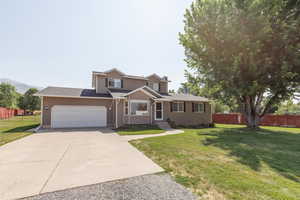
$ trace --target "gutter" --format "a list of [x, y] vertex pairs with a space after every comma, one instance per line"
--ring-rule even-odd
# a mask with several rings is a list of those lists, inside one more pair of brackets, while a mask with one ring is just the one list
[[66, 98], [76, 98], [91, 99], [114, 99], [111, 97], [97, 97], [81, 96], [72, 96], [56, 95], [46, 95], [40, 94], [36, 93], [38, 94], [34, 94], [34, 96], [45, 97], [51, 97]]

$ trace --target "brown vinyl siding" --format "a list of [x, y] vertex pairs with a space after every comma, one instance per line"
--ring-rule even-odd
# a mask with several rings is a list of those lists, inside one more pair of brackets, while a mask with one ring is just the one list
[[134, 93], [133, 92], [130, 96], [129, 94], [129, 99], [134, 100], [132, 99], [139, 100], [150, 100], [150, 97], [143, 92], [142, 91], [138, 91]]
[[105, 87], [105, 83], [106, 79], [105, 81], [106, 78], [103, 76], [97, 76], [96, 79], [96, 92], [99, 93], [107, 93], [107, 88]]
[[[143, 86], [147, 85], [148, 80], [136, 79], [135, 79], [123, 77], [119, 74], [118, 73], [113, 71], [113, 72], [110, 73], [106, 75], [108, 76], [98, 75], [96, 77], [96, 89], [97, 93], [107, 93], [107, 89], [105, 79], [108, 78], [115, 78], [123, 80], [123, 88], [121, 89], [128, 90], [134, 90]], [[160, 90], [159, 92], [163, 93], [167, 93], [168, 91], [168, 82], [161, 81], [155, 77], [153, 76], [152, 76], [148, 78], [150, 82], [155, 82], [160, 84]]]
[[160, 92], [163, 93], [168, 93], [168, 83], [166, 82], [160, 82]]
[[163, 108], [164, 114], [163, 116], [164, 120], [170, 119], [171, 121], [175, 122], [176, 125], [187, 125], [185, 126], [192, 125], [196, 125], [212, 123], [211, 106], [209, 103], [205, 103], [205, 111], [206, 112], [202, 113], [193, 112], [192, 107], [192, 102], [188, 101], [190, 102], [185, 102], [185, 112], [171, 112], [170, 107], [170, 102], [164, 102]]
[[[118, 127], [123, 126], [124, 124], [124, 100], [121, 100], [117, 102], [117, 106], [118, 104], [117, 109], [118, 107], [117, 112], [117, 123]], [[113, 111], [114, 109], [113, 114], [114, 124], [115, 126], [116, 120], [115, 122], [116, 116], [116, 109], [115, 111], [116, 100], [112, 101], [114, 102]]]
[[[108, 76], [106, 77], [113, 78], [117, 78], [123, 80], [123, 88], [121, 89], [128, 90], [134, 90], [141, 87], [146, 85], [147, 82], [144, 80], [136, 79], [132, 79], [119, 76], [115, 75], [113, 76]], [[96, 79], [96, 89], [97, 93], [105, 93], [107, 92], [105, 80], [107, 78], [104, 76], [97, 76]]]
[[[150, 107], [152, 104], [152, 102], [149, 96], [144, 93], [140, 91], [138, 91], [130, 95], [129, 96], [129, 100], [148, 100], [149, 102], [149, 108], [148, 106], [149, 111], [149, 115], [147, 116], [131, 116], [133, 115], [124, 116], [124, 124], [150, 124], [151, 122], [151, 111]], [[124, 111], [124, 108], [123, 109]]]
[[163, 93], [167, 93], [168, 91], [168, 82], [162, 81], [155, 76], [153, 75], [149, 77], [148, 78], [150, 82], [155, 82], [160, 84], [160, 90], [159, 92]]
[[144, 80], [137, 79], [123, 78], [123, 89], [130, 90], [134, 90], [141, 87], [146, 85], [146, 81]]

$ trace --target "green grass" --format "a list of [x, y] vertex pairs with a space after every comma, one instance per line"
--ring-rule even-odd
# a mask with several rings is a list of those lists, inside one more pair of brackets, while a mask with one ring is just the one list
[[39, 125], [40, 121], [40, 117], [38, 116], [23, 116], [25, 117], [17, 116], [19, 117], [14, 117], [9, 119], [1, 120], [0, 121], [0, 146], [1, 146], [7, 143], [32, 134], [31, 132], [26, 132], [26, 130], [37, 127]]
[[189, 188], [203, 199], [218, 200], [226, 199], [243, 200], [296, 200], [300, 199], [300, 129], [294, 128], [266, 127], [256, 131], [250, 130], [243, 126], [229, 125], [217, 125], [216, 128], [200, 129], [186, 129], [183, 134], [165, 136], [132, 141], [131, 143], [143, 152], [167, 171], [171, 173], [175, 180]]
[[116, 132], [120, 135], [140, 135], [153, 134], [157, 134], [165, 132], [166, 131], [160, 128], [156, 125], [129, 125], [131, 126], [126, 126], [116, 129]]

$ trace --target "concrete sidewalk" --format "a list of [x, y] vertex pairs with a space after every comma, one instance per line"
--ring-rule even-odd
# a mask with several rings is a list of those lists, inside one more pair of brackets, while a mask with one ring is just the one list
[[124, 140], [128, 141], [133, 140], [147, 138], [152, 137], [156, 137], [170, 135], [179, 134], [184, 132], [184, 131], [176, 129], [170, 129], [166, 131], [166, 132], [158, 134], [154, 134], [140, 135], [131, 135], [121, 136]]
[[0, 147], [0, 200], [21, 198], [38, 194], [98, 183], [155, 173], [164, 171], [157, 165], [143, 154], [133, 147], [123, 138], [112, 132], [107, 130], [74, 130], [70, 131], [56, 130], [50, 132], [35, 134], [13, 142]]

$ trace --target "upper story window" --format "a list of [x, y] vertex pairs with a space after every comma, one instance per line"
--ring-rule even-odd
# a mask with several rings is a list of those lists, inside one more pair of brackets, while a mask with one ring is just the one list
[[109, 78], [108, 81], [108, 87], [111, 88], [122, 88], [122, 80], [120, 79]]
[[159, 91], [160, 87], [159, 89], [159, 83], [150, 82], [149, 84], [148, 82], [148, 86], [152, 89], [156, 91]]

